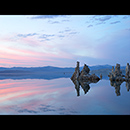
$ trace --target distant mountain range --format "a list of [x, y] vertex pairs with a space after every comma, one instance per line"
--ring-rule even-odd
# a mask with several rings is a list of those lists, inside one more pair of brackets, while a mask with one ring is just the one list
[[[111, 65], [105, 64], [107, 65], [99, 65], [93, 66], [89, 66], [90, 70], [95, 70], [108, 68], [106, 69], [112, 69], [112, 65]], [[126, 66], [122, 66], [119, 68], [124, 69], [126, 68]], [[115, 67], [115, 66], [114, 65], [114, 67]]]
[[[0, 67], [0, 71], [8, 70], [12, 71], [10, 70], [21, 70], [24, 71], [22, 70], [29, 71], [64, 71], [62, 70], [68, 71], [72, 71], [76, 68], [74, 67], [67, 67], [63, 68], [59, 67], [47, 66], [43, 67], [14, 67], [10, 68]], [[105, 69], [106, 68], [111, 69], [112, 67], [112, 66], [107, 64], [105, 65], [100, 65], [92, 66], [88, 66], [90, 69], [91, 70]], [[126, 66], [121, 66], [121, 69], [125, 69]], [[83, 67], [84, 66], [80, 67], [80, 70], [84, 69], [83, 68]]]
[[[42, 79], [46, 79], [63, 78], [67, 78], [71, 77], [74, 71], [75, 71], [75, 67], [67, 67], [63, 68], [50, 66], [47, 66], [43, 67], [14, 67], [10, 68], [0, 67], [0, 79], [4, 79], [8, 78], [15, 79], [25, 78], [23, 79], [29, 78], [33, 79], [35, 78]], [[112, 68], [112, 66], [110, 65], [97, 65], [95, 66], [89, 66], [90, 70], [91, 75], [92, 74], [94, 73], [99, 76], [101, 73], [103, 76], [103, 78], [108, 78], [108, 75]], [[127, 66], [121, 66], [121, 69], [124, 74], [125, 72], [125, 67]], [[84, 66], [80, 67], [80, 71], [81, 71], [83, 67]]]

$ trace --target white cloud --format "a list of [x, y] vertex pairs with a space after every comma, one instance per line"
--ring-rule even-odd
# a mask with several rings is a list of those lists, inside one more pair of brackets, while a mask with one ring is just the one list
[[66, 15], [38, 15], [30, 17], [32, 19], [53, 19], [59, 17], [64, 16]]
[[95, 20], [102, 21], [106, 21], [112, 18], [112, 16], [108, 15], [101, 15], [103, 16], [99, 16], [95, 18]]
[[119, 21], [114, 21], [116, 22], [112, 22], [109, 24], [116, 24], [121, 22]]

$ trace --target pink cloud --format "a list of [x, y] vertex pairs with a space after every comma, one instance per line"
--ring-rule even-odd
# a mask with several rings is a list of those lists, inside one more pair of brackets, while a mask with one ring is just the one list
[[[62, 60], [67, 59], [73, 59], [73, 54], [66, 52], [68, 51], [61, 50], [61, 49], [57, 43], [57, 45], [53, 44], [47, 44], [46, 42], [42, 42], [38, 41], [35, 37], [33, 39], [30, 37], [23, 38], [25, 37], [16, 38], [10, 35], [11, 36], [7, 35], [9, 36], [4, 36], [0, 38], [0, 42], [3, 43], [5, 42], [7, 44], [1, 44], [0, 47], [1, 47], [0, 52], [1, 65], [2, 67], [6, 66], [7, 67], [12, 66], [10, 67], [17, 66], [42, 66], [51, 65], [53, 66], [61, 63], [62, 65]], [[29, 45], [27, 49], [20, 48], [20, 44], [23, 44], [26, 46], [26, 44]], [[41, 47], [43, 48], [43, 53], [40, 49], [40, 52], [37, 51], [39, 51], [38, 49], [30, 50], [32, 49], [31, 47], [33, 47], [37, 48]], [[18, 46], [13, 46], [13, 44], [15, 45], [19, 44]], [[44, 51], [45, 48], [46, 51]], [[29, 47], [30, 45], [30, 48]]]
[[28, 50], [18, 49], [10, 47], [5, 47], [10, 51], [6, 51], [2, 50], [0, 52], [1, 63], [13, 66], [13, 65], [15, 66], [16, 65], [21, 66], [19, 65], [24, 66], [22, 65], [27, 66], [25, 65], [40, 66], [51, 65], [52, 62], [54, 64], [59, 58], [61, 63], [61, 59], [71, 59], [72, 56], [69, 56], [71, 55], [61, 51], [60, 50], [58, 54], [53, 54], [48, 52], [48, 53], [43, 52], [39, 52]]
[[41, 44], [38, 40], [34, 38], [33, 39], [30, 37], [25, 37], [27, 38], [20, 37], [22, 38], [19, 38], [18, 42], [19, 40], [22, 44], [22, 42], [31, 46], [35, 46], [33, 47], [38, 46]]

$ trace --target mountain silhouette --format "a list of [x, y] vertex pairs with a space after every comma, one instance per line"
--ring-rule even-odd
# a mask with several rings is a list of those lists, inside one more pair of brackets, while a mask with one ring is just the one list
[[[46, 79], [63, 78], [70, 78], [75, 70], [75, 67], [63, 67], [65, 68], [50, 66], [45, 66], [43, 67], [14, 67], [8, 68], [4, 67], [0, 67], [0, 79], [4, 79], [8, 78], [13, 79], [30, 78], [34, 79], [35, 78], [42, 79]], [[103, 76], [103, 78], [108, 78], [108, 74], [111, 70], [112, 66], [110, 65], [97, 65], [95, 66], [89, 66], [90, 70], [91, 75], [92, 74], [94, 73], [99, 76], [100, 76], [101, 72]], [[125, 66], [122, 66], [121, 69], [123, 69], [123, 73], [125, 70]], [[81, 71], [83, 68], [83, 66], [81, 66], [80, 69]]]

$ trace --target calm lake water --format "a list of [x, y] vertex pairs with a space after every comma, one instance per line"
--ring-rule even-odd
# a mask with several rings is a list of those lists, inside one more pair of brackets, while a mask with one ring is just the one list
[[77, 96], [77, 92], [73, 83], [69, 78], [60, 78], [58, 79], [49, 80], [39, 79], [24, 79], [16, 80], [10, 79], [0, 80], [0, 115], [6, 114], [11, 115], [100, 115], [104, 114], [107, 115], [111, 114], [112, 115], [121, 114], [129, 115], [130, 113], [130, 91], [128, 91], [128, 86], [126, 86], [126, 82], [123, 82], [120, 86], [120, 88], [111, 86], [110, 81], [108, 80], [103, 79], [96, 83], [93, 83], [89, 84], [90, 87], [87, 93], [85, 94], [81, 86], [80, 89], [80, 96]]

